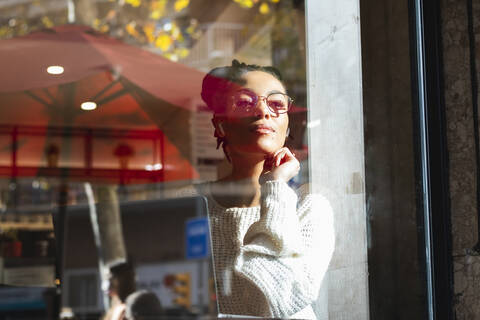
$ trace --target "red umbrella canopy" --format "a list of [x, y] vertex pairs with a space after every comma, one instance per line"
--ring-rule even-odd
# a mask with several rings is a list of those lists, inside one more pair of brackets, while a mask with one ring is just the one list
[[[136, 47], [131, 46], [97, 32], [88, 27], [75, 25], [66, 25], [33, 33], [23, 37], [0, 41], [0, 60], [2, 64], [2, 76], [0, 80], [0, 92], [10, 92], [40, 88], [72, 82], [102, 71], [120, 72], [123, 77], [154, 96], [177, 106], [187, 107], [189, 100], [193, 97], [198, 97], [201, 87], [201, 82], [204, 75], [200, 72]], [[64, 74], [54, 76], [46, 72], [48, 67], [58, 65], [64, 67]]]
[[[194, 107], [193, 101], [198, 101], [203, 73], [173, 62], [144, 50], [128, 45], [98, 33], [89, 28], [75, 25], [68, 25], [33, 33], [24, 37], [0, 41], [0, 61], [2, 72], [0, 80], [0, 126], [20, 128], [16, 137], [17, 156], [15, 166], [35, 166], [40, 167], [46, 163], [45, 149], [53, 144], [60, 145], [60, 157], [68, 167], [87, 165], [115, 168], [122, 165], [115, 151], [116, 145], [128, 143], [134, 150], [129, 156], [130, 168], [141, 169], [158, 165], [154, 168], [164, 170], [163, 180], [191, 179], [195, 173], [189, 162], [191, 150], [189, 123]], [[11, 144], [11, 130], [4, 130], [4, 135], [0, 137], [0, 165], [12, 165]], [[152, 132], [159, 129], [163, 132], [161, 142], [147, 138], [142, 140], [142, 132]], [[93, 144], [88, 147], [77, 141], [86, 141], [81, 133], [76, 135], [71, 132], [93, 132]], [[95, 101], [97, 109], [89, 111], [81, 110], [80, 105], [87, 101]], [[63, 66], [63, 73], [55, 75], [47, 72], [49, 66]], [[32, 126], [37, 129], [28, 131], [24, 129]], [[78, 128], [73, 131], [65, 128]]]

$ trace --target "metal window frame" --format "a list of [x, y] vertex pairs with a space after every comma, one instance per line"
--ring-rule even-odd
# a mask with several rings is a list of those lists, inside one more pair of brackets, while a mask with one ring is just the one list
[[454, 319], [453, 306], [453, 279], [451, 225], [448, 162], [448, 152], [446, 134], [446, 116], [445, 109], [443, 63], [440, 2], [433, 0], [409, 0], [412, 71], [412, 96], [414, 103], [416, 130], [417, 151], [416, 168], [418, 180], [417, 188], [419, 212], [423, 212], [424, 237], [424, 256], [426, 269], [425, 273], [427, 285], [428, 309], [428, 320]]

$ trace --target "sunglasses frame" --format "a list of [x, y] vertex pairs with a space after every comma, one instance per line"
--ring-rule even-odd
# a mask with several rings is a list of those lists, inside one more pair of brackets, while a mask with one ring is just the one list
[[[266, 96], [260, 96], [251, 91], [247, 90], [241, 90], [236, 93], [236, 94], [231, 96], [232, 100], [232, 103], [235, 108], [241, 109], [247, 112], [251, 111], [258, 103], [260, 99], [263, 99], [268, 108], [272, 113], [277, 114], [281, 114], [288, 113], [291, 107], [294, 100], [289, 96], [285, 93], [277, 92], [273, 92], [269, 94]], [[277, 95], [278, 94], [282, 95], [287, 98], [288, 104], [286, 111], [279, 112], [277, 109], [272, 109], [272, 108], [268, 103], [268, 98], [273, 95]], [[235, 100], [238, 95], [243, 93], [248, 95], [253, 99], [252, 103], [251, 103], [253, 107], [249, 107], [245, 108], [237, 106], [236, 104], [236, 100]]]

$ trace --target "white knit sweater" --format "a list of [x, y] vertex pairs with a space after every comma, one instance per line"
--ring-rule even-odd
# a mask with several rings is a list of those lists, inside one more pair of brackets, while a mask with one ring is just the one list
[[208, 202], [214, 262], [219, 308], [219, 313], [223, 314], [268, 317], [308, 319], [316, 319], [311, 305], [317, 297], [321, 282], [327, 270], [334, 248], [333, 214], [330, 204], [323, 196], [308, 194], [306, 187], [298, 188], [297, 193], [284, 182], [276, 181], [267, 181], [261, 188], [261, 206], [244, 208], [225, 208], [212, 199], [209, 183], [196, 185], [196, 192], [205, 196]]

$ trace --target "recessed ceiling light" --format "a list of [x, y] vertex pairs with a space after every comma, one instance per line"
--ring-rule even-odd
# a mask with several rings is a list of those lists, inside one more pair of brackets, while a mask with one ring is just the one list
[[161, 170], [163, 167], [161, 163], [157, 163], [152, 165], [149, 164], [145, 166], [145, 170], [150, 171], [154, 171]]
[[166, 23], [163, 25], [163, 29], [166, 31], [170, 31], [172, 28], [172, 23]]
[[47, 72], [50, 74], [54, 75], [58, 75], [63, 74], [64, 70], [65, 69], [61, 66], [50, 66], [47, 68]]
[[87, 102], [83, 102], [81, 105], [81, 109], [83, 110], [87, 110], [87, 111], [96, 109], [97, 108], [97, 104], [94, 102], [90, 102], [91, 101]]

